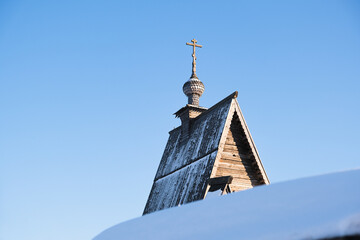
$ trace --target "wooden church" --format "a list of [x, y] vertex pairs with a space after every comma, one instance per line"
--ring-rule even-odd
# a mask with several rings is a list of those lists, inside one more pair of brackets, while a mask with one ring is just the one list
[[145, 214], [203, 199], [226, 194], [251, 188], [258, 185], [269, 184], [269, 180], [267, 176], [237, 100], [237, 92], [233, 93], [208, 109], [199, 106], [199, 99], [204, 91], [204, 85], [196, 75], [196, 64], [195, 47], [201, 47], [194, 38], [188, 45], [193, 47], [192, 75], [184, 85], [183, 90], [188, 99], [188, 104], [174, 114], [181, 119], [181, 125], [169, 132], [170, 135], [157, 171], [149, 197], [144, 210]]

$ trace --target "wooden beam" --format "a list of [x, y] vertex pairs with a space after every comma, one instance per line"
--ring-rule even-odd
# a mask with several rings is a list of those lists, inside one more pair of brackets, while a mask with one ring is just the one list
[[213, 185], [227, 184], [231, 184], [231, 183], [233, 179], [233, 177], [231, 176], [224, 176], [220, 177], [211, 178], [208, 180], [208, 184]]

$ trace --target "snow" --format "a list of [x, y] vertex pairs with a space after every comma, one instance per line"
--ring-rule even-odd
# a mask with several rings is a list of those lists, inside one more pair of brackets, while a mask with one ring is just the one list
[[290, 240], [301, 239], [318, 239], [326, 237], [341, 236], [353, 234], [360, 234], [360, 190], [359, 186], [360, 180], [360, 169], [279, 183], [256, 187], [252, 189], [192, 203], [181, 206], [160, 211], [113, 226], [96, 236], [94, 240], [145, 239], [155, 239], [159, 240], [172, 239], [195, 239], [199, 240], [220, 239], [234, 239], [271, 240], [286, 239]]
[[217, 190], [212, 192], [209, 191], [206, 195], [206, 199], [212, 198], [215, 197], [221, 196], [223, 191], [220, 189]]

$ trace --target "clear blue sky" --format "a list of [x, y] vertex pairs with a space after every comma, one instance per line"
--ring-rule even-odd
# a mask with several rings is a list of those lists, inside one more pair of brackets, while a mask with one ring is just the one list
[[184, 44], [195, 37], [204, 47], [197, 51], [198, 75], [205, 85], [206, 91], [199, 101], [202, 106], [209, 107], [234, 91], [239, 90], [239, 102], [271, 182], [276, 182], [335, 171], [360, 167], [360, 107], [360, 1], [113, 1], [5, 1], [0, 3], [0, 239], [53, 240], [88, 240], [107, 227], [141, 215], [170, 130], [179, 125], [179, 121], [172, 114], [187, 103], [181, 86], [191, 75], [191, 48]]

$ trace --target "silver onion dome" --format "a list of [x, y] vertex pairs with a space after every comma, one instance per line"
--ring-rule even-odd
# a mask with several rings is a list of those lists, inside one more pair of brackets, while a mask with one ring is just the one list
[[196, 76], [192, 76], [183, 86], [183, 90], [184, 94], [188, 97], [188, 104], [199, 106], [199, 99], [200, 97], [203, 93], [205, 89], [204, 85]]

